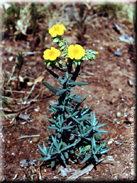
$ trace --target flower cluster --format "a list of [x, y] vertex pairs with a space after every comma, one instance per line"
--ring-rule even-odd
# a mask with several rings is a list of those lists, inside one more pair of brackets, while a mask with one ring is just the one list
[[85, 50], [82, 46], [77, 44], [75, 45], [70, 45], [68, 46], [67, 42], [65, 37], [62, 37], [60, 36], [64, 34], [65, 26], [62, 24], [60, 25], [59, 24], [53, 25], [49, 30], [50, 36], [51, 34], [52, 38], [51, 40], [55, 43], [57, 43], [60, 48], [60, 50], [53, 47], [50, 48], [52, 49], [48, 49], [44, 51], [43, 58], [47, 61], [45, 62], [47, 66], [47, 67], [51, 65], [52, 66], [58, 65], [62, 67], [63, 66], [63, 62], [58, 57], [62, 56], [63, 58], [64, 56], [65, 63], [70, 64], [80, 65], [82, 61], [86, 60], [90, 60], [95, 59], [95, 54], [97, 54], [97, 52], [90, 50]]

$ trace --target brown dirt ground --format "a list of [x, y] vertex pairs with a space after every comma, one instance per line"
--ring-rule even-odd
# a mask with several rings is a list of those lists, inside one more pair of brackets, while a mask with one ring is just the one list
[[[134, 45], [130, 43], [120, 41], [118, 37], [122, 36], [113, 29], [113, 22], [117, 23], [122, 29], [126, 33], [130, 36], [134, 37], [134, 30], [131, 23], [123, 22], [118, 19], [111, 20], [106, 17], [96, 17], [92, 24], [89, 22], [85, 38], [86, 42], [85, 49], [90, 49], [98, 51], [95, 61], [87, 62], [82, 63], [81, 72], [86, 74], [83, 76], [79, 77], [77, 81], [89, 82], [88, 85], [75, 87], [73, 91], [79, 91], [82, 97], [87, 96], [87, 98], [84, 102], [84, 104], [91, 107], [92, 111], [95, 111], [96, 117], [100, 119], [100, 123], [110, 122], [104, 129], [110, 132], [102, 137], [109, 138], [107, 147], [113, 148], [104, 156], [112, 156], [115, 162], [98, 164], [96, 168], [80, 177], [76, 180], [134, 180], [135, 176], [135, 161], [134, 157], [135, 141], [135, 120], [134, 116], [135, 112], [135, 66], [136, 64], [134, 55], [135, 55]], [[54, 172], [51, 170], [50, 166], [45, 164], [41, 165], [36, 160], [35, 165], [29, 165], [26, 167], [21, 167], [20, 163], [23, 159], [34, 160], [40, 158], [41, 156], [38, 151], [38, 144], [42, 145], [43, 140], [49, 135], [46, 127], [50, 123], [43, 117], [46, 116], [51, 118], [51, 114], [46, 108], [56, 100], [56, 96], [45, 87], [42, 82], [38, 82], [29, 97], [27, 101], [29, 101], [35, 98], [37, 100], [29, 104], [22, 104], [22, 99], [27, 96], [32, 87], [27, 85], [17, 90], [15, 89], [11, 92], [6, 90], [6, 95], [14, 100], [11, 107], [13, 112], [5, 113], [8, 114], [13, 114], [7, 119], [3, 120], [0, 127], [0, 131], [2, 146], [2, 153], [0, 165], [1, 180], [38, 180], [42, 177], [42, 180], [64, 180], [72, 174], [70, 172], [67, 177], [62, 177], [58, 172], [59, 164]], [[24, 63], [21, 72], [21, 76], [29, 78], [29, 81], [33, 81], [40, 76], [44, 76], [43, 82], [44, 81], [48, 82], [57, 87], [56, 79], [49, 75], [45, 68], [40, 45], [38, 45], [35, 50], [39, 53], [32, 55], [25, 56]], [[14, 41], [7, 38], [3, 39], [0, 43], [0, 46], [2, 50], [1, 59], [3, 62], [3, 69], [11, 73], [16, 60], [8, 61], [11, 56], [15, 57], [15, 56], [18, 51], [27, 52], [32, 50], [28, 43], [30, 38], [26, 40], [22, 40], [22, 39]], [[77, 41], [75, 34], [78, 30], [74, 27], [73, 31], [66, 31], [64, 35], [70, 44], [75, 44]], [[20, 114], [30, 115], [28, 122], [16, 116]], [[72, 163], [69, 166], [77, 170], [81, 169], [82, 165]], [[123, 55], [119, 57], [113, 53], [118, 49]], [[25, 135], [39, 135], [39, 136], [24, 138], [18, 138]], [[9, 86], [15, 86], [16, 81], [12, 80], [9, 84]], [[51, 45], [49, 34], [47, 40], [47, 46]], [[120, 111], [121, 117], [117, 116]], [[15, 117], [17, 118], [11, 122], [10, 121]], [[59, 73], [56, 69], [55, 73]]]

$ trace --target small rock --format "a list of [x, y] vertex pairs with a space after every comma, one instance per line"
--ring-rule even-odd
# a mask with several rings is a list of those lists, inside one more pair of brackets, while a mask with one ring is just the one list
[[10, 63], [12, 61], [14, 57], [12, 56], [10, 57], [9, 58]]
[[25, 50], [26, 47], [26, 44], [22, 44], [22, 46]]
[[108, 145], [113, 143], [114, 139], [111, 138], [108, 142]]
[[116, 123], [117, 121], [116, 117], [115, 119], [114, 117], [113, 123]]
[[117, 56], [122, 56], [122, 53], [120, 51], [116, 51], [113, 53]]
[[121, 145], [123, 144], [118, 141], [115, 141], [116, 145]]
[[120, 122], [118, 121], [115, 123], [120, 124]]
[[131, 80], [128, 80], [128, 85], [132, 87], [134, 84]]
[[121, 112], [117, 112], [117, 117], [121, 117], [122, 116]]
[[38, 105], [37, 108], [33, 109], [37, 112], [38, 112], [40, 108], [39, 107]]
[[110, 104], [114, 104], [116, 102], [116, 98], [113, 98], [110, 102]]
[[37, 166], [35, 163], [36, 160], [26, 159], [24, 159], [20, 161], [20, 166], [21, 168], [30, 166], [34, 165], [32, 166]]
[[35, 143], [39, 141], [39, 137], [35, 137], [32, 139], [32, 143], [33, 142]]

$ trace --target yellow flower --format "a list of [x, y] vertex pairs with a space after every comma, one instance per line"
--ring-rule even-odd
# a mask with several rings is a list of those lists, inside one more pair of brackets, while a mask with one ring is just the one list
[[52, 37], [56, 37], [58, 35], [63, 35], [64, 33], [65, 28], [66, 29], [64, 25], [62, 23], [61, 25], [57, 24], [55, 25], [51, 28], [49, 29], [49, 33], [50, 33]]
[[74, 59], [78, 60], [82, 58], [85, 54], [85, 51], [82, 46], [81, 46], [77, 44], [74, 46], [75, 45], [70, 45], [68, 48], [68, 56], [70, 59]]
[[46, 60], [48, 60], [52, 61], [56, 60], [56, 58], [60, 56], [61, 53], [60, 50], [57, 49], [53, 47], [50, 48], [52, 49], [46, 49], [44, 52], [43, 58]]
[[98, 52], [95, 52], [95, 54], [98, 54]]

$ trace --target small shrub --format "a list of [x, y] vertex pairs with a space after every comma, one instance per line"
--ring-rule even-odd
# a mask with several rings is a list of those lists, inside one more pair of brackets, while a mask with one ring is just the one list
[[[90, 50], [86, 50], [80, 45], [68, 45], [66, 38], [62, 36], [65, 30], [66, 29], [64, 25], [59, 25], [57, 24], [48, 30], [52, 37], [52, 41], [58, 44], [59, 50], [53, 47], [44, 51], [43, 58], [44, 56], [47, 71], [61, 83], [58, 83], [59, 89], [46, 82], [42, 82], [47, 88], [58, 96], [56, 104], [52, 105], [47, 109], [51, 112], [53, 118], [44, 117], [51, 123], [51, 126], [47, 126], [50, 136], [45, 140], [49, 141], [47, 148], [43, 141], [43, 149], [39, 144], [40, 153], [43, 157], [37, 160], [40, 161], [48, 161], [51, 165], [52, 168], [55, 168], [58, 161], [62, 165], [66, 166], [70, 158], [77, 163], [81, 160], [81, 164], [86, 163], [92, 160], [97, 162], [99, 157], [103, 154], [110, 150], [110, 148], [106, 148], [107, 139], [105, 142], [102, 142], [101, 137], [101, 133], [105, 133], [109, 132], [99, 128], [106, 126], [108, 123], [103, 124], [99, 125], [99, 120], [96, 119], [94, 112], [90, 114], [90, 108], [83, 107], [83, 108], [80, 107], [82, 103], [86, 98], [86, 96], [83, 98], [77, 96], [78, 92], [71, 94], [73, 90], [72, 88], [78, 85], [84, 85], [89, 84], [84, 82], [77, 82], [76, 80], [79, 75], [83, 75], [80, 72], [80, 68], [83, 61], [95, 59], [96, 51]], [[61, 77], [54, 72], [53, 69], [57, 69], [65, 74]], [[72, 72], [72, 67], [73, 63], [75, 66], [75, 70], [76, 71]], [[50, 65], [52, 69], [48, 68]]]

